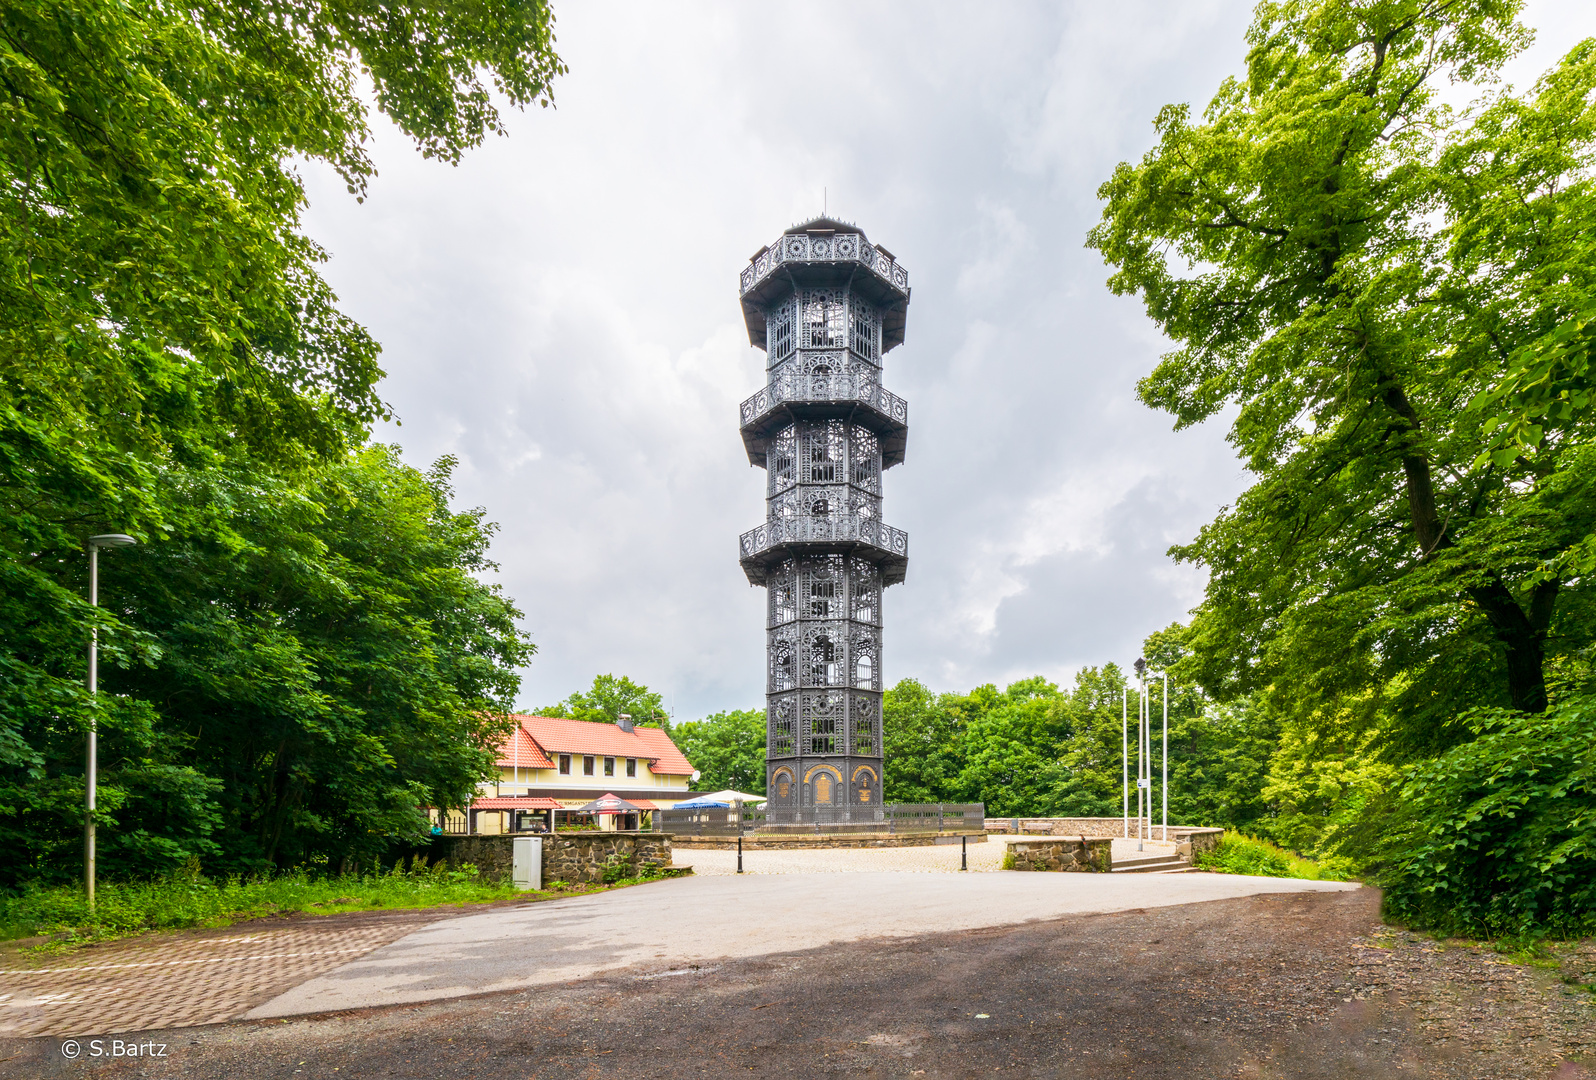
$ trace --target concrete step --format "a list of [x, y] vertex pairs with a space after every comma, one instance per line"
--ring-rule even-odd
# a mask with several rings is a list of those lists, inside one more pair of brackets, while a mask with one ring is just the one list
[[1115, 861], [1112, 866], [1112, 872], [1120, 873], [1180, 872], [1191, 868], [1177, 856], [1153, 856], [1150, 857]]
[[1113, 862], [1114, 867], [1144, 865], [1156, 863], [1165, 863], [1179, 860], [1179, 856], [1171, 851], [1159, 852], [1155, 851], [1141, 854], [1131, 854], [1114, 857]]

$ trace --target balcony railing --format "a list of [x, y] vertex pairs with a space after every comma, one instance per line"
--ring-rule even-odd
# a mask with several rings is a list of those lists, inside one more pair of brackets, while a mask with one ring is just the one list
[[907, 425], [907, 401], [880, 386], [875, 376], [860, 372], [820, 375], [780, 372], [773, 376], [769, 384], [740, 405], [741, 424], [746, 425], [783, 403], [796, 402], [857, 401], [868, 405], [899, 424]]
[[781, 544], [799, 542], [853, 542], [869, 544], [895, 555], [906, 557], [908, 539], [905, 531], [886, 525], [878, 520], [843, 514], [823, 516], [803, 516], [768, 523], [740, 535], [740, 557], [750, 558]]
[[806, 262], [856, 262], [873, 272], [900, 291], [908, 292], [908, 273], [885, 252], [869, 243], [861, 234], [841, 233], [832, 235], [812, 234], [783, 235], [775, 244], [758, 254], [740, 274], [741, 293], [746, 294], [783, 264]]

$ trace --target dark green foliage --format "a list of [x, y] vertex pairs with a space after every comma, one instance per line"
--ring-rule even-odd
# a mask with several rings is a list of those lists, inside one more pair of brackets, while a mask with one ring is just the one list
[[635, 725], [670, 729], [670, 723], [660, 695], [624, 676], [618, 678], [610, 674], [595, 676], [590, 692], [575, 691], [562, 702], [535, 710], [536, 715], [614, 724], [624, 714], [629, 716]]
[[957, 778], [963, 766], [964, 716], [947, 702], [955, 695], [938, 696], [917, 680], [904, 679], [883, 694], [884, 799], [894, 803], [926, 803], [960, 801], [962, 797]]
[[677, 724], [671, 731], [672, 738], [700, 775], [691, 787], [694, 791], [709, 792], [731, 789], [761, 795], [765, 793], [766, 714], [764, 709], [727, 711], [712, 715], [700, 721]]
[[[126, 631], [107, 635], [102, 681], [100, 832], [104, 873], [121, 878], [163, 873], [197, 855], [209, 866], [254, 871], [316, 857], [368, 861], [391, 843], [427, 833], [421, 807], [459, 804], [491, 763], [486, 746], [516, 691], [515, 670], [530, 654], [513, 605], [481, 580], [490, 530], [480, 513], [450, 510], [447, 459], [427, 476], [403, 465], [390, 447], [370, 447], [300, 483], [211, 472], [167, 496], [189, 528], [104, 558], [102, 592]], [[72, 877], [79, 869], [83, 743], [76, 725], [14, 715], [15, 746], [32, 768], [0, 768], [0, 840], [13, 852], [4, 880]], [[141, 647], [135, 655], [117, 645], [130, 635]]]
[[1537, 715], [1485, 709], [1468, 717], [1476, 738], [1413, 768], [1397, 795], [1382, 806], [1390, 821], [1384, 830], [1386, 909], [1398, 918], [1441, 930], [1485, 936], [1515, 936], [1546, 932], [1574, 935], [1596, 932], [1596, 700], [1582, 696]]
[[[0, 883], [73, 874], [81, 825], [82, 741], [93, 708], [82, 687], [89, 628], [101, 627], [104, 690], [97, 717], [104, 734], [101, 845], [107, 875], [155, 875], [196, 856], [215, 866], [259, 866], [314, 854], [359, 855], [415, 830], [419, 802], [462, 797], [483, 765], [484, 709], [503, 707], [526, 649], [508, 603], [475, 582], [487, 531], [477, 515], [447, 510], [445, 472], [422, 478], [384, 450], [361, 450], [370, 422], [383, 415], [375, 341], [341, 313], [318, 270], [325, 254], [299, 230], [304, 197], [297, 161], [328, 162], [358, 194], [369, 179], [367, 78], [382, 109], [429, 155], [452, 161], [499, 125], [489, 85], [514, 106], [548, 101], [549, 82], [560, 70], [546, 4], [505, 0], [449, 5], [260, 2], [182, 5], [24, 0], [0, 8], [0, 605]], [[105, 556], [105, 609], [85, 604], [85, 537], [106, 531], [133, 533], [142, 545]]]
[[1275, 808], [1264, 795], [1279, 729], [1267, 712], [1245, 701], [1225, 706], [1208, 703], [1202, 713], [1171, 717], [1170, 740], [1170, 822], [1236, 829], [1258, 829], [1274, 816]]
[[[1511, 829], [1488, 814], [1450, 833], [1497, 754], [1510, 751], [1506, 726], [1486, 739], [1459, 718], [1493, 706], [1534, 714], [1591, 693], [1596, 639], [1596, 365], [1596, 39], [1577, 43], [1526, 92], [1493, 85], [1495, 73], [1529, 41], [1517, 0], [1286, 0], [1257, 5], [1244, 76], [1225, 80], [1203, 113], [1170, 104], [1155, 119], [1156, 145], [1138, 162], [1121, 164], [1100, 190], [1105, 211], [1087, 241], [1112, 266], [1111, 289], [1138, 296], [1175, 347], [1139, 385], [1140, 397], [1183, 427], [1223, 415], [1254, 484], [1173, 555], [1209, 569], [1206, 595], [1181, 639], [1175, 674], [1225, 705], [1180, 728], [1177, 798], [1190, 813], [1231, 817], [1293, 849], [1389, 860], [1393, 842], [1431, 838], [1385, 869], [1403, 910], [1442, 926], [1527, 928], [1538, 920], [1575, 920], [1581, 907], [1522, 812]], [[1530, 805], [1537, 800], [1511, 771], [1495, 780]], [[1465, 109], [1442, 102], [1449, 84], [1480, 96]]]
[[[1596, 146], [1596, 44], [1580, 44], [1527, 95], [1498, 94], [1459, 114], [1436, 97], [1448, 80], [1484, 82], [1528, 40], [1513, 1], [1297, 0], [1258, 7], [1244, 78], [1225, 81], [1201, 118], [1171, 105], [1156, 118], [1158, 145], [1137, 164], [1121, 164], [1101, 190], [1105, 215], [1089, 239], [1115, 269], [1110, 286], [1143, 297], [1149, 314], [1178, 344], [1140, 385], [1142, 399], [1187, 426], [1232, 409], [1231, 438], [1257, 482], [1176, 555], [1209, 567], [1212, 576], [1190, 633], [1194, 674], [1220, 700], [1269, 688], [1280, 712], [1301, 714], [1377, 693], [1389, 715], [1388, 740], [1410, 758], [1445, 750], [1456, 713], [1482, 703], [1545, 708], [1548, 666], [1596, 640], [1586, 581], [1564, 557], [1596, 530], [1596, 503], [1584, 447], [1594, 429], [1582, 397], [1581, 333], [1569, 323], [1596, 295], [1596, 190], [1590, 171]], [[1571, 394], [1552, 420], [1542, 374]], [[1503, 452], [1502, 430], [1526, 453]], [[1518, 414], [1546, 423], [1514, 426]]]
[[[1068, 692], [1036, 676], [1003, 689], [985, 685], [965, 694], [933, 694], [916, 680], [904, 680], [885, 694], [886, 798], [893, 802], [982, 801], [990, 816], [1053, 816], [1112, 817], [1122, 814], [1124, 713], [1129, 715], [1133, 775], [1138, 694], [1114, 664], [1080, 670]], [[1260, 795], [1272, 746], [1269, 729], [1241, 709], [1215, 709], [1196, 689], [1177, 685], [1170, 699], [1171, 822], [1232, 827], [1248, 824], [1268, 815]], [[1153, 769], [1156, 775], [1162, 768], [1162, 689], [1151, 685], [1154, 728]], [[1178, 656], [1178, 626], [1149, 640], [1149, 657], [1157, 647]]]

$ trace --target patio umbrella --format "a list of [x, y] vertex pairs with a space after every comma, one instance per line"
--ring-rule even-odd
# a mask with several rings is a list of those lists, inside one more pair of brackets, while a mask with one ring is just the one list
[[727, 789], [706, 794], [704, 798], [717, 800], [728, 803], [740, 800], [745, 803], [763, 803], [767, 801], [767, 796], [740, 792], [733, 789]]
[[730, 803], [716, 800], [706, 796], [703, 797], [676, 803], [669, 809], [693, 809], [730, 808]]
[[607, 793], [600, 798], [573, 811], [575, 813], [609, 814], [641, 812], [642, 808], [624, 800], [611, 793]]

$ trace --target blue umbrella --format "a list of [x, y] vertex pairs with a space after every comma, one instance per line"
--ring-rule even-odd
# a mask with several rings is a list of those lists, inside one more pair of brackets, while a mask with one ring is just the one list
[[730, 808], [730, 804], [725, 802], [709, 800], [690, 800], [677, 803], [670, 809], [689, 809]]

